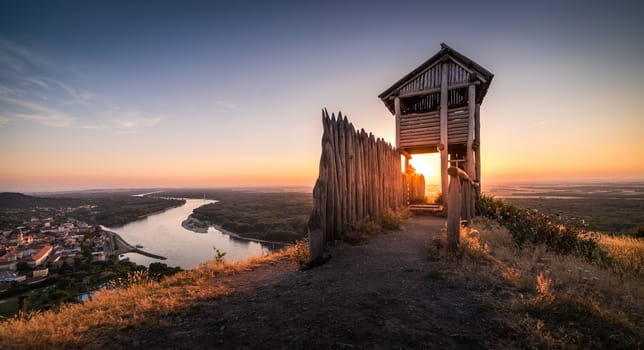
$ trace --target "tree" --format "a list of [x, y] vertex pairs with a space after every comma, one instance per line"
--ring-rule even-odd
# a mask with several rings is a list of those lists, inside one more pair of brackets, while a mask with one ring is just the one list
[[32, 269], [27, 262], [18, 262], [16, 266], [16, 267], [18, 271], [23, 273], [32, 271]]
[[18, 302], [19, 310], [22, 311], [26, 311], [29, 304], [29, 296], [27, 295], [23, 295], [25, 296], [19, 296], [18, 298]]

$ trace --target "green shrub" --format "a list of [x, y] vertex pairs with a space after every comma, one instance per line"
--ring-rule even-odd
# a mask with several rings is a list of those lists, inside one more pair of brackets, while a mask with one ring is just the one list
[[644, 224], [640, 224], [638, 225], [633, 227], [627, 231], [627, 235], [631, 236], [632, 237], [640, 239], [644, 239]]
[[435, 204], [443, 204], [443, 196], [442, 192], [438, 192], [436, 199], [434, 201]]
[[390, 210], [387, 210], [381, 215], [380, 220], [380, 224], [382, 228], [382, 229], [391, 231], [398, 230], [400, 229], [401, 221], [401, 219], [399, 215]]
[[612, 263], [609, 255], [600, 248], [596, 236], [585, 231], [585, 223], [581, 221], [564, 221], [560, 219], [555, 219], [549, 215], [539, 213], [537, 210], [516, 207], [505, 203], [501, 200], [488, 196], [483, 195], [477, 202], [477, 211], [482, 216], [495, 219], [510, 231], [513, 242], [520, 248], [527, 244], [544, 244], [550, 249], [560, 254], [573, 254], [584, 257], [588, 261], [604, 266], [608, 266]]

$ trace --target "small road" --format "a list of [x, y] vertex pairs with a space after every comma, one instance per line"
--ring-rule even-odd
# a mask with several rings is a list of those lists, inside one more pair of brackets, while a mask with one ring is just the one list
[[331, 249], [332, 258], [324, 265], [305, 271], [299, 271], [293, 262], [285, 261], [246, 272], [213, 279], [213, 283], [225, 284], [235, 290], [231, 295], [201, 302], [197, 305], [186, 305], [184, 309], [157, 322], [147, 322], [141, 326], [106, 335], [105, 341], [99, 340], [93, 346], [113, 348], [133, 347], [175, 349], [215, 348], [236, 349], [458, 349], [495, 348], [499, 344], [490, 344], [489, 335], [496, 325], [489, 311], [480, 305], [470, 289], [440, 276], [439, 266], [426, 259], [429, 240], [443, 228], [444, 219], [427, 216], [412, 217], [404, 222], [404, 229], [374, 237], [364, 244], [354, 246], [342, 244]]

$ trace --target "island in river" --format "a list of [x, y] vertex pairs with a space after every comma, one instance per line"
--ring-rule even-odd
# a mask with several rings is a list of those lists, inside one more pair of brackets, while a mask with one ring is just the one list
[[274, 242], [291, 243], [306, 237], [307, 231], [307, 224], [312, 208], [312, 197], [311, 192], [301, 188], [291, 189], [262, 189], [228, 189], [206, 190], [170, 190], [163, 193], [171, 197], [210, 198], [218, 200], [194, 209], [184, 226], [196, 232], [202, 232], [208, 227], [214, 227], [233, 236], [264, 242]]

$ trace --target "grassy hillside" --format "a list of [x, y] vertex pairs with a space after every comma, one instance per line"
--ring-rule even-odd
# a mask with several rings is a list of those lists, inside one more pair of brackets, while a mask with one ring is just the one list
[[193, 270], [181, 272], [157, 282], [145, 272], [131, 273], [127, 279], [114, 281], [110, 289], [100, 293], [91, 300], [81, 303], [62, 305], [58, 310], [23, 314], [0, 323], [0, 349], [29, 349], [76, 348], [91, 347], [93, 341], [115, 330], [128, 329], [142, 324], [160, 322], [176, 310], [201, 301], [226, 295], [234, 291], [213, 282], [213, 278], [236, 274], [245, 270], [287, 259], [303, 262], [307, 259], [308, 245], [298, 244], [272, 255], [254, 258], [238, 263], [224, 263], [216, 259]]
[[641, 327], [644, 321], [644, 254], [644, 240], [628, 237], [620, 237], [586, 232], [585, 225], [572, 221], [564, 222], [552, 216], [507, 204], [489, 197], [483, 197], [478, 205], [484, 217], [475, 219], [471, 226], [461, 231], [461, 250], [455, 263], [454, 256], [445, 252], [445, 235], [431, 242], [429, 250], [430, 259], [445, 261], [445, 270], [452, 271], [455, 279], [477, 285], [482, 291], [480, 300], [496, 311], [506, 328], [499, 331], [505, 334], [509, 333], [524, 339], [528, 348], [591, 348], [636, 349], [644, 343], [644, 332]]
[[[482, 309], [490, 312], [493, 325], [485, 335], [496, 348], [507, 347], [543, 348], [636, 349], [644, 345], [644, 306], [641, 302], [644, 298], [644, 240], [585, 233], [583, 226], [552, 221], [550, 217], [485, 197], [481, 207], [483, 215], [461, 231], [461, 249], [455, 254], [445, 250], [445, 232], [439, 233], [429, 244], [426, 261], [419, 260], [419, 271], [429, 271], [417, 283], [430, 289], [436, 283], [448, 288], [450, 295], [467, 292]], [[215, 260], [194, 270], [181, 272], [157, 282], [142, 272], [134, 273], [88, 302], [62, 306], [58, 310], [20, 316], [0, 323], [0, 348], [38, 348], [91, 347], [106, 344], [108, 336], [131, 329], [137, 334], [145, 325], [166, 323], [173, 327], [178, 322], [192, 322], [188, 319], [174, 320], [179, 309], [183, 315], [192, 315], [191, 308], [198, 309], [206, 300], [214, 312], [220, 312], [218, 298], [240, 292], [217, 282], [215, 278], [237, 275], [243, 271], [289, 259], [305, 261], [307, 248], [304, 242], [274, 255], [252, 259], [242, 263], [228, 264]], [[381, 295], [383, 302], [364, 312], [371, 316], [377, 315], [381, 307], [404, 313], [411, 307], [427, 306], [427, 300], [395, 300], [398, 290], [392, 287]], [[285, 288], [283, 279], [268, 287], [265, 279], [252, 288], [275, 290], [276, 304], [298, 301], [297, 288]], [[249, 309], [249, 325], [267, 327], [261, 314], [254, 315], [255, 309]], [[275, 336], [303, 331], [296, 320], [289, 329], [275, 329]], [[393, 278], [378, 271], [368, 271], [369, 264], [363, 264], [365, 273], [376, 274], [385, 280]], [[365, 300], [350, 300], [357, 309], [373, 304]], [[338, 323], [344, 316], [323, 314], [318, 316]], [[450, 319], [453, 314], [431, 314], [434, 319]], [[221, 330], [224, 325], [214, 324], [200, 328]], [[320, 295], [321, 300], [332, 303], [331, 295]], [[454, 313], [462, 311], [457, 305], [445, 312]], [[333, 290], [333, 280], [324, 279], [329, 288]], [[404, 239], [406, 232], [401, 232], [396, 240]], [[298, 283], [310, 283], [308, 279], [297, 279]], [[333, 260], [322, 269], [333, 268]], [[446, 330], [436, 329], [437, 334], [444, 334]], [[415, 270], [409, 269], [402, 272], [412, 274]], [[285, 315], [293, 320], [299, 315]], [[380, 260], [384, 256], [371, 254]], [[264, 300], [253, 300], [263, 305]], [[310, 305], [300, 309], [306, 312]], [[316, 269], [306, 273], [315, 274]]]
[[447, 277], [463, 282], [479, 290], [479, 301], [496, 312], [503, 327], [490, 337], [510, 337], [529, 348], [638, 349], [644, 343], [644, 332], [641, 326], [644, 321], [644, 278], [641, 273], [641, 267], [644, 262], [644, 241], [627, 238], [601, 237], [599, 247], [607, 252], [607, 257], [616, 261], [609, 268], [587, 258], [579, 252], [557, 253], [545, 243], [526, 243], [519, 249], [510, 230], [489, 219], [475, 219], [472, 227], [462, 229], [460, 258], [456, 258], [445, 251], [445, 236], [430, 242], [429, 259], [442, 261]]

